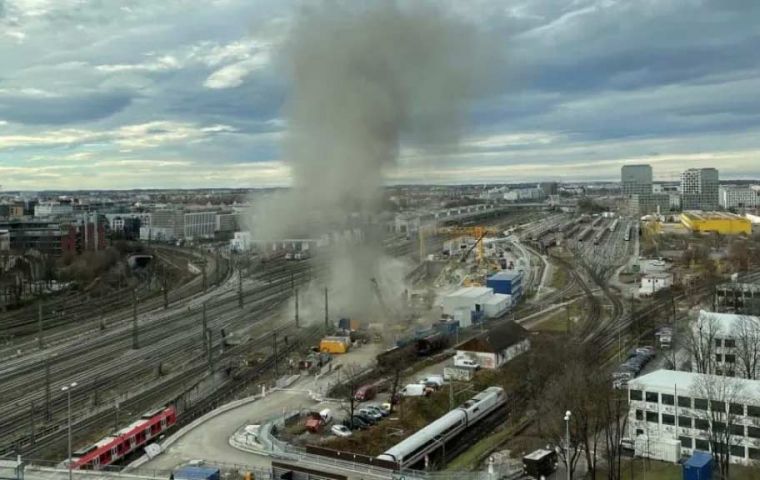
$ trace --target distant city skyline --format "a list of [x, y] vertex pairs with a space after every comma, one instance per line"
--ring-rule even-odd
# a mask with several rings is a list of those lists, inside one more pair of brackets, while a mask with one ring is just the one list
[[[182, 0], [86, 3], [73, 0], [7, 0], [0, 2], [0, 56], [5, 64], [0, 89], [0, 182], [4, 190], [46, 190], [287, 186], [290, 178], [281, 145], [287, 130], [285, 117], [287, 90], [280, 51], [301, 2], [286, 0], [217, 0], [202, 8], [190, 8]], [[758, 2], [612, 2], [593, 0], [568, 3], [530, 0], [457, 2], [435, 2], [485, 31], [495, 43], [505, 45], [505, 61], [496, 70], [488, 97], [474, 104], [459, 147], [449, 152], [425, 152], [417, 145], [402, 145], [399, 168], [387, 172], [387, 183], [459, 184], [558, 181], [616, 181], [624, 164], [651, 164], [655, 181], [678, 181], [680, 173], [689, 168], [719, 167], [722, 179], [760, 178], [760, 110], [756, 93], [760, 88], [760, 54], [754, 34], [760, 8]]]

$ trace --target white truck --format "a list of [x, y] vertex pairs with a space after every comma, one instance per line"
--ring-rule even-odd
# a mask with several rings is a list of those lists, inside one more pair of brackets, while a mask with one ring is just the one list
[[468, 356], [454, 356], [454, 366], [464, 368], [470, 368], [476, 370], [480, 368], [480, 364]]
[[430, 394], [430, 389], [426, 385], [420, 384], [408, 384], [399, 391], [399, 395], [403, 397], [413, 397], [426, 396]]

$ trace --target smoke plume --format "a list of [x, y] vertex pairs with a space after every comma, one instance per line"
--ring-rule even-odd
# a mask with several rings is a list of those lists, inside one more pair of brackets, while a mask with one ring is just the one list
[[286, 108], [287, 132], [284, 151], [292, 176], [292, 188], [286, 193], [259, 204], [255, 214], [254, 237], [264, 240], [299, 237], [318, 237], [330, 231], [346, 229], [353, 221], [362, 224], [365, 232], [363, 245], [333, 251], [330, 276], [337, 298], [330, 300], [347, 315], [365, 315], [377, 300], [370, 279], [375, 278], [387, 288], [393, 285], [387, 303], [398, 301], [392, 297], [403, 290], [403, 268], [383, 268], [392, 265], [382, 252], [382, 234], [366, 227], [381, 209], [382, 189], [386, 173], [397, 166], [401, 145], [413, 145], [419, 149], [443, 150], [456, 144], [466, 106], [480, 87], [483, 69], [481, 47], [473, 30], [427, 5], [400, 6], [391, 2], [326, 2], [302, 12], [295, 23], [283, 52], [290, 83], [290, 94]]

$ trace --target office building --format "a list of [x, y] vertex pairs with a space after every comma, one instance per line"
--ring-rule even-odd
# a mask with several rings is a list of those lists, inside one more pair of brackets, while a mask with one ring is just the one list
[[700, 169], [689, 169], [683, 172], [681, 178], [682, 208], [685, 210], [716, 210], [719, 205], [719, 173], [717, 169], [713, 168], [702, 168]]
[[62, 254], [62, 244], [61, 240], [62, 234], [60, 225], [58, 223], [40, 220], [11, 220], [4, 222], [0, 222], [0, 230], [8, 231], [10, 250], [20, 253], [26, 252], [30, 250], [35, 250], [47, 255], [56, 256]]
[[691, 325], [691, 338], [693, 343], [691, 363], [693, 371], [746, 378], [760, 379], [760, 359], [756, 353], [758, 339], [760, 335], [760, 317], [727, 313], [719, 313], [702, 310]]
[[[658, 370], [629, 381], [629, 409], [628, 430], [629, 438], [637, 440], [637, 455], [656, 458], [663, 445], [669, 445], [675, 442], [680, 443], [681, 455], [687, 456], [698, 450], [718, 453], [717, 449], [727, 455], [730, 462], [746, 464], [760, 460], [760, 381], [681, 371]], [[639, 437], [646, 440], [643, 445], [638, 441]], [[729, 436], [717, 432], [730, 432]]]
[[642, 164], [640, 165], [624, 165], [621, 169], [621, 176], [622, 192], [624, 196], [637, 195], [643, 195], [652, 194], [652, 169], [650, 165]]
[[628, 202], [630, 214], [640, 216], [659, 213], [663, 214], [672, 210], [672, 202], [670, 194], [655, 194], [651, 193], [649, 194], [631, 194]]
[[40, 218], [47, 218], [70, 215], [74, 212], [74, 208], [70, 203], [50, 202], [41, 202], [34, 206], [34, 216]]
[[719, 203], [721, 207], [725, 209], [754, 208], [760, 207], [760, 186], [719, 186]]
[[217, 223], [217, 212], [213, 211], [206, 211], [202, 212], [192, 212], [184, 213], [183, 218], [183, 238], [188, 239], [207, 238], [205, 239], [213, 238]]

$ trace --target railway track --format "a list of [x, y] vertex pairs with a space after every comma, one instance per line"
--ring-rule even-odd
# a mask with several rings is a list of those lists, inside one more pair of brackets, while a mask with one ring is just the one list
[[[68, 306], [65, 316], [54, 314], [43, 318], [44, 345], [53, 345], [66, 340], [72, 336], [98, 327], [102, 321], [108, 324], [119, 323], [132, 317], [132, 291], [121, 291], [104, 299], [93, 299]], [[203, 277], [197, 276], [186, 283], [167, 292], [167, 302], [172, 304], [203, 292]], [[138, 315], [163, 307], [164, 300], [160, 290], [151, 290], [145, 288], [136, 292], [138, 299]], [[33, 318], [3, 320], [5, 333], [14, 332], [16, 334], [37, 335], [39, 330], [37, 316]], [[0, 352], [0, 358], [6, 358], [28, 350], [38, 348], [38, 338], [33, 338], [16, 342]], [[227, 277], [230, 270], [223, 261], [220, 267], [224, 274], [215, 274], [214, 278]], [[211, 272], [215, 273], [217, 267], [215, 261], [210, 261]], [[159, 247], [156, 251], [158, 256], [166, 255]], [[91, 321], [82, 323], [81, 318], [95, 318]], [[101, 312], [113, 312], [105, 315]], [[14, 326], [8, 326], [15, 321]], [[53, 309], [46, 307], [49, 312]]]
[[[105, 392], [119, 385], [122, 390], [140, 382], [150, 371], [171, 362], [180, 363], [181, 358], [203, 356], [202, 315], [201, 308], [189, 313], [179, 312], [168, 319], [144, 325], [140, 334], [141, 350], [131, 350], [131, 330], [124, 328], [106, 337], [94, 338], [89, 345], [80, 345], [79, 350], [67, 349], [54, 363], [50, 362], [48, 376], [45, 371], [45, 362], [23, 363], [16, 365], [3, 365], [4, 372], [0, 385], [10, 395], [4, 395], [0, 410], [0, 434], [5, 444], [9, 437], [16, 436], [25, 431], [31, 423], [32, 408], [28, 407], [33, 401], [37, 405], [47, 404], [45, 410], [36, 415], [36, 420], [43, 424], [49, 417], [53, 421], [61, 413], [63, 397], [60, 393], [58, 382], [51, 382], [49, 402], [45, 387], [45, 377], [60, 379], [65, 383], [77, 381], [80, 387], [72, 393], [72, 399], [83, 403], [95, 391]], [[269, 283], [245, 295], [245, 315], [256, 309], [264, 310], [266, 304], [290, 297], [291, 281], [301, 281], [303, 274], [281, 273]], [[232, 329], [241, 326], [238, 298], [234, 294], [207, 306], [207, 326], [217, 332], [224, 328]]]

